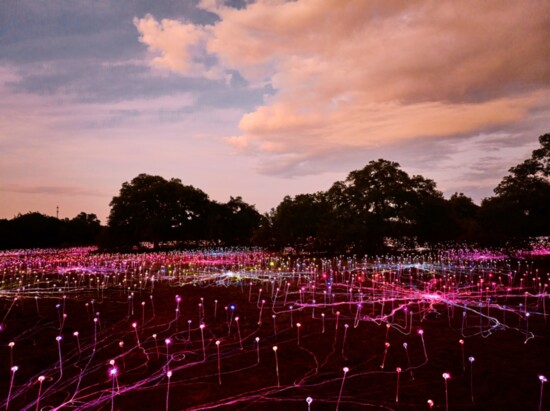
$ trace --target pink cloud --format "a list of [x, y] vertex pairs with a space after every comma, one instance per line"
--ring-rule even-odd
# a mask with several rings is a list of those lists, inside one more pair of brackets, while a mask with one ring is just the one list
[[225, 140], [239, 149], [256, 150], [267, 155], [277, 154], [299, 161], [336, 148], [372, 147], [412, 138], [449, 136], [467, 133], [474, 135], [487, 128], [529, 120], [530, 111], [549, 101], [550, 71], [547, 42], [550, 37], [550, 12], [547, 2], [456, 1], [399, 1], [375, 2], [328, 0], [269, 1], [261, 0], [240, 9], [225, 7], [216, 1], [202, 2], [202, 7], [217, 14], [221, 20], [210, 26], [200, 26], [166, 19], [159, 23], [150, 16], [138, 21], [142, 41], [161, 54], [153, 63], [187, 74], [193, 56], [181, 51], [201, 40], [206, 52], [217, 57], [220, 70], [236, 69], [253, 84], [268, 80], [277, 92], [253, 111], [244, 115], [239, 124], [242, 134]]

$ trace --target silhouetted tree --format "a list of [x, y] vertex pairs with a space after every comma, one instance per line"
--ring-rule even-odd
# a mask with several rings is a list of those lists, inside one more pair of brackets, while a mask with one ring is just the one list
[[302, 194], [294, 197], [286, 196], [280, 204], [273, 210], [271, 214], [273, 237], [279, 246], [292, 246], [302, 248], [306, 246], [311, 248], [316, 247], [324, 247], [325, 233], [323, 225], [327, 222], [331, 211], [324, 192], [314, 194]]
[[101, 223], [95, 214], [89, 214], [82, 212], [75, 217], [67, 222], [69, 233], [69, 239], [66, 241], [71, 245], [87, 245], [96, 244], [101, 230]]
[[226, 243], [233, 245], [250, 245], [253, 236], [260, 224], [261, 220], [261, 216], [254, 206], [245, 203], [239, 195], [238, 197], [230, 197], [229, 201], [223, 205], [224, 210], [223, 229], [225, 233], [224, 238]]
[[179, 179], [172, 179], [168, 181], [161, 177], [144, 174], [140, 174], [130, 182], [124, 182], [118, 196], [114, 197], [110, 203], [111, 209], [109, 217], [109, 226], [112, 234], [121, 244], [136, 244], [142, 241], [153, 242], [157, 246], [160, 241], [177, 240], [195, 240], [207, 237], [205, 224], [210, 202], [207, 195], [202, 191], [191, 186], [184, 186]]
[[509, 175], [505, 177], [494, 190], [496, 195], [483, 200], [481, 214], [485, 229], [494, 235], [490, 238], [504, 240], [511, 237], [519, 240], [531, 236], [550, 235], [550, 134], [543, 134], [539, 139], [541, 147], [533, 151], [531, 157], [520, 164], [509, 169]]
[[454, 193], [447, 202], [450, 214], [452, 218], [452, 225], [448, 227], [451, 234], [450, 240], [467, 241], [473, 242], [478, 240], [480, 234], [479, 215], [480, 207], [473, 202], [473, 200], [462, 193]]
[[358, 250], [381, 250], [384, 246], [385, 238], [405, 238], [420, 237], [424, 240], [437, 240], [440, 236], [438, 230], [440, 217], [445, 214], [442, 194], [437, 190], [434, 182], [421, 176], [410, 177], [397, 163], [381, 159], [369, 162], [363, 169], [352, 171], [344, 182], [336, 182], [327, 193], [328, 200], [332, 207], [334, 217], [333, 234], [339, 244], [346, 242]]

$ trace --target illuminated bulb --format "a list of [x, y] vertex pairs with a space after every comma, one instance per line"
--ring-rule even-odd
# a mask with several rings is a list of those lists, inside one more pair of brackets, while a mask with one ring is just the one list
[[543, 375], [539, 375], [539, 380], [543, 383], [547, 382], [547, 378]]
[[276, 352], [278, 348], [277, 346], [273, 346], [272, 348], [274, 352], [275, 351]]
[[347, 367], [343, 367], [343, 372], [345, 373], [349, 372], [349, 368]]
[[469, 362], [472, 363], [475, 361], [475, 358], [472, 356], [469, 357]]
[[45, 376], [42, 375], [38, 377], [38, 381], [41, 383], [45, 380]]
[[450, 374], [448, 373], [443, 373], [442, 376], [445, 380], [450, 379]]
[[[134, 322], [131, 324], [133, 328], [136, 328], [137, 326], [137, 322]], [[96, 319], [93, 320], [96, 321]]]

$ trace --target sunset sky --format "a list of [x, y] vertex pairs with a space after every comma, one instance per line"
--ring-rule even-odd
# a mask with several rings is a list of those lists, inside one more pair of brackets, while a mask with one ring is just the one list
[[4, 0], [0, 5], [0, 219], [31, 211], [54, 215], [59, 204], [60, 217], [72, 218], [81, 211], [95, 214], [106, 224], [111, 199], [124, 183], [142, 172], [176, 179], [205, 191], [214, 200], [224, 202], [237, 195], [264, 212], [276, 206], [284, 196], [326, 190], [336, 181], [378, 157], [398, 162], [406, 172], [434, 179], [447, 197], [461, 191], [478, 202], [491, 193], [510, 167], [529, 157], [540, 135], [550, 131], [550, 1], [446, 1], [280, 0], [238, 1]]

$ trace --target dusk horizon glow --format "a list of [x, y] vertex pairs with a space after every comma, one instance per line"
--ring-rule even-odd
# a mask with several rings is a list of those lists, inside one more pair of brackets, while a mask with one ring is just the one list
[[549, 132], [547, 122], [550, 105], [550, 70], [547, 40], [550, 36], [550, 3], [546, 1], [521, 2], [429, 1], [361, 2], [325, 0], [270, 1], [218, 0], [119, 3], [109, 0], [96, 4], [85, 1], [37, 3], [29, 0], [7, 0], [0, 17], [0, 219], [35, 211], [62, 218], [72, 218], [80, 212], [93, 213], [106, 225], [110, 202], [124, 183], [143, 173], [178, 179], [204, 191], [213, 201], [224, 202], [237, 195], [263, 213], [277, 206], [285, 196], [328, 190], [335, 181], [379, 158], [398, 162], [406, 173], [432, 178], [447, 198], [460, 191], [478, 203], [490, 195], [509, 169], [529, 157], [541, 134]]

